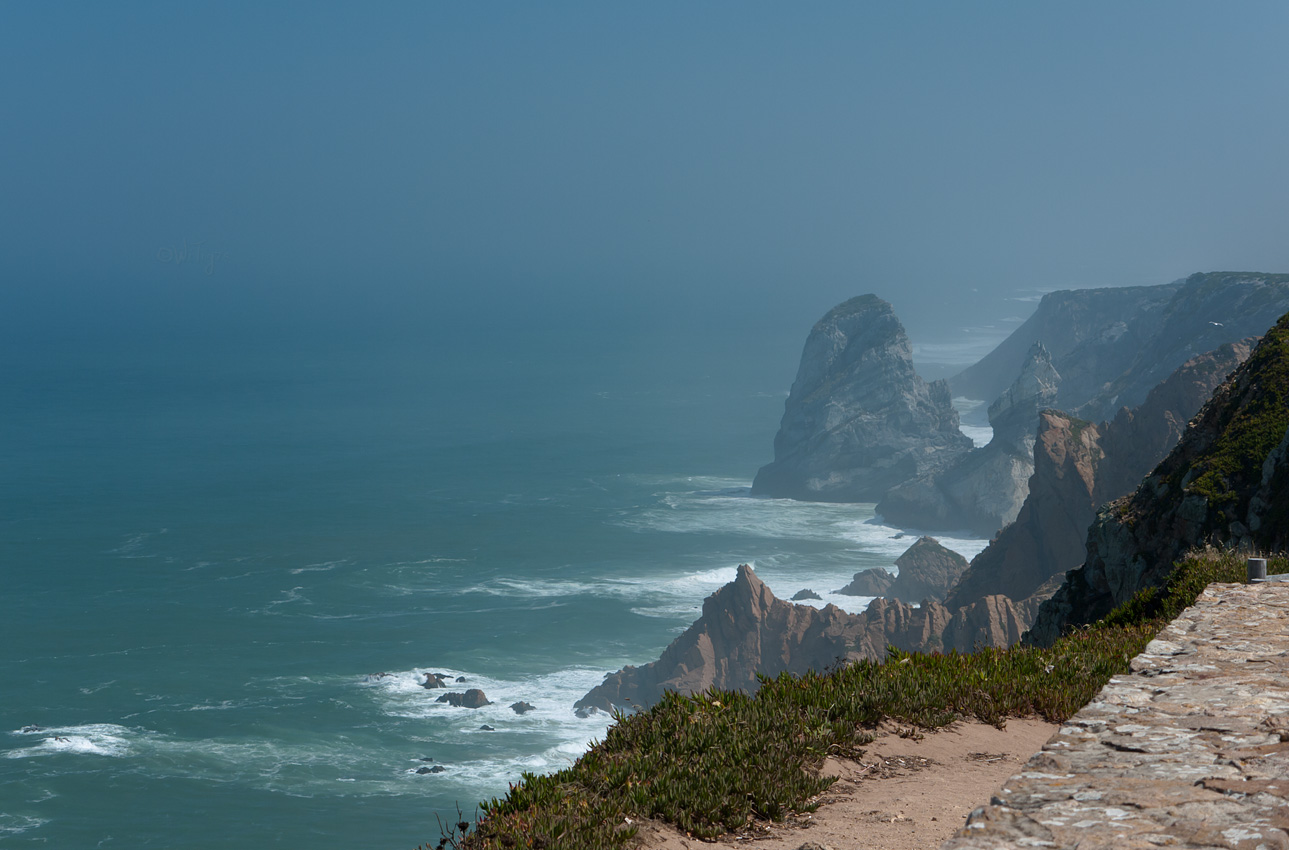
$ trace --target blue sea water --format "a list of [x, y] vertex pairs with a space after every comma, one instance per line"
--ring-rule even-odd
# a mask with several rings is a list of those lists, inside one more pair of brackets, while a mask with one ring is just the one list
[[[613, 669], [651, 660], [697, 616], [702, 601], [748, 561], [781, 597], [807, 587], [854, 611], [868, 600], [833, 595], [860, 568], [890, 564], [912, 540], [874, 520], [872, 506], [807, 504], [750, 497], [751, 476], [767, 460], [799, 349], [800, 329], [776, 348], [709, 332], [667, 337], [570, 327], [525, 338], [284, 337], [261, 333], [234, 340], [163, 335], [141, 340], [32, 343], [4, 348], [0, 389], [0, 846], [241, 848], [274, 846], [411, 848], [438, 839], [437, 823], [503, 792], [524, 771], [547, 772], [569, 764], [607, 728], [607, 717], [576, 718], [571, 704]], [[475, 710], [442, 705], [419, 683], [426, 672], [443, 672], [485, 691], [494, 704]], [[985, 543], [965, 537], [946, 541], [970, 557]], [[537, 707], [521, 717], [508, 708], [521, 699]]]

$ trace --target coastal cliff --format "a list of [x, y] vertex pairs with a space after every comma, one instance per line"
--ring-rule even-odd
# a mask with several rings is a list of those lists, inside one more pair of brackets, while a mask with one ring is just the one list
[[917, 607], [895, 599], [876, 598], [862, 614], [851, 614], [831, 604], [819, 609], [778, 599], [748, 565], [741, 565], [735, 580], [704, 600], [702, 616], [666, 648], [658, 660], [639, 667], [628, 666], [608, 676], [574, 705], [577, 710], [640, 710], [657, 703], [667, 690], [687, 695], [711, 689], [755, 692], [761, 684], [757, 676], [825, 670], [848, 661], [885, 659], [889, 647], [912, 651], [969, 651], [984, 646], [1005, 647], [1019, 640], [1027, 621], [1022, 611], [1005, 597], [988, 597], [954, 610], [927, 598]]
[[995, 398], [1020, 370], [1031, 344], [1042, 341], [1063, 379], [1054, 406], [1091, 421], [1112, 418], [1120, 407], [1141, 405], [1151, 388], [1193, 356], [1263, 332], [1289, 309], [1289, 275], [1252, 272], [1205, 272], [1162, 286], [1060, 291], [1045, 295], [1035, 313], [989, 355], [949, 380], [955, 394], [982, 399]]
[[1087, 532], [1100, 505], [1130, 493], [1146, 475], [1176, 445], [1188, 423], [1232, 371], [1248, 358], [1253, 339], [1223, 346], [1188, 361], [1153, 390], [1137, 409], [1122, 408], [1113, 420], [1094, 425], [1053, 409], [1039, 414], [1032, 475], [1026, 500], [1015, 522], [1004, 529], [975, 559], [945, 600], [948, 606], [962, 606], [990, 594], [1002, 594], [1019, 601], [1034, 597], [1048, 582], [1081, 564]]
[[1042, 606], [1026, 641], [1048, 646], [1069, 627], [1092, 622], [1140, 590], [1161, 585], [1182, 553], [1192, 548], [1213, 545], [1274, 551], [1289, 543], [1289, 387], [1289, 318], [1287, 314], [1264, 336], [1247, 360], [1220, 386], [1175, 447], [1132, 494], [1102, 507], [1088, 533], [1082, 566], [1071, 572], [1057, 593]]
[[1034, 471], [1034, 453], [1038, 414], [1055, 403], [1061, 380], [1043, 343], [1033, 343], [1018, 377], [990, 406], [987, 413], [994, 433], [990, 443], [965, 455], [946, 468], [892, 488], [877, 505], [876, 511], [891, 523], [930, 529], [967, 529], [982, 535], [991, 535], [1016, 519], [1028, 492], [1029, 480]]
[[946, 382], [925, 383], [913, 369], [911, 343], [889, 304], [872, 294], [851, 299], [831, 310], [811, 329], [774, 443], [774, 461], [758, 470], [752, 494], [819, 501], [876, 502], [892, 487], [949, 465], [971, 449], [971, 440], [961, 433]]

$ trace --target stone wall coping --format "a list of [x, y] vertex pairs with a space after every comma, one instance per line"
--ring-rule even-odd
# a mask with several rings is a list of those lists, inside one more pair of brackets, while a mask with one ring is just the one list
[[1000, 850], [1004, 848], [1230, 848], [1234, 850], [1289, 849], [1289, 582], [1271, 581], [1252, 584], [1213, 584], [1134, 659], [1128, 674], [1113, 677], [1100, 693], [1065, 724], [987, 804], [974, 811], [957, 834], [942, 845], [942, 850]]

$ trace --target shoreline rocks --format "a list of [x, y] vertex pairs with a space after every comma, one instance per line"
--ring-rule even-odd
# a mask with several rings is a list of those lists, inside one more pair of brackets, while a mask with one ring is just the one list
[[439, 703], [447, 703], [454, 706], [475, 709], [492, 704], [481, 689], [469, 689], [463, 693], [453, 692], [445, 693], [435, 700]]
[[[958, 579], [968, 569], [968, 562], [963, 556], [944, 547], [934, 537], [921, 537], [895, 561], [899, 573], [895, 576], [883, 568], [873, 568], [856, 573], [851, 583], [836, 592], [840, 594], [859, 596], [883, 596], [914, 604], [926, 599], [943, 600]], [[878, 588], [884, 588], [876, 592], [864, 592]]]

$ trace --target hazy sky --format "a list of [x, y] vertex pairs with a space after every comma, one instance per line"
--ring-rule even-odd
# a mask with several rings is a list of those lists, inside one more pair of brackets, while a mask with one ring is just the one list
[[757, 322], [809, 323], [840, 299], [871, 290], [891, 300], [916, 338], [944, 325], [1033, 310], [1022, 298], [1055, 288], [1163, 283], [1198, 270], [1289, 270], [1289, 3], [690, 3], [0, 3], [0, 252], [8, 321], [61, 309], [103, 322], [169, 310], [227, 316], [277, 310], [396, 318], [540, 303], [604, 314], [641, 309], [713, 319], [730, 310]]

